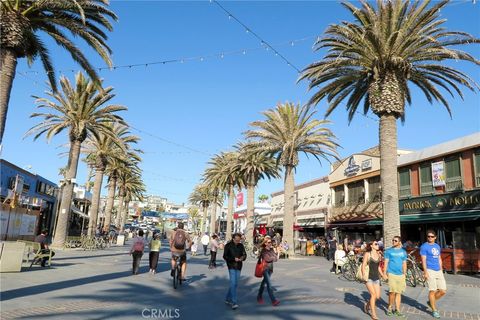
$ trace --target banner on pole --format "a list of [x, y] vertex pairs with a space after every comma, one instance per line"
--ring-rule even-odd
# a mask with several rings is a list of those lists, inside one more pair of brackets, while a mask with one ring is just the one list
[[436, 162], [432, 163], [432, 182], [434, 187], [446, 186], [445, 185], [445, 179], [444, 166], [444, 162], [442, 161], [438, 161], [440, 162]]

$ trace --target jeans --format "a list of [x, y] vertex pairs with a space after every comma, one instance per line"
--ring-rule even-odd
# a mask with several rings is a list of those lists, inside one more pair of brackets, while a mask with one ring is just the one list
[[260, 285], [257, 298], [262, 298], [265, 285], [267, 286], [267, 291], [270, 298], [273, 303], [276, 300], [274, 296], [270, 278], [272, 273], [269, 268], [266, 268], [264, 271], [263, 275], [263, 279]]
[[141, 258], [143, 254], [143, 252], [139, 251], [135, 251], [132, 253], [133, 261], [133, 274], [137, 274], [138, 272], [139, 267]]
[[207, 246], [209, 245], [203, 245], [204, 253], [204, 255], [207, 255]]
[[149, 263], [150, 269], [152, 269], [156, 271], [158, 263], [159, 253], [159, 251], [150, 251], [149, 256]]
[[209, 267], [216, 267], [216, 256], [217, 252], [216, 251], [214, 252], [215, 251], [210, 251], [211, 257], [209, 265]]
[[228, 269], [229, 273], [230, 285], [229, 289], [227, 293], [226, 300], [234, 304], [237, 304], [237, 289], [239, 278], [240, 278], [241, 270], [232, 269]]

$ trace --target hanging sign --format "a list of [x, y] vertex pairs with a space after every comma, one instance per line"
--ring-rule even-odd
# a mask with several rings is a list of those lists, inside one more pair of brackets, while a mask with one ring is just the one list
[[445, 185], [445, 179], [444, 166], [444, 162], [442, 161], [438, 161], [440, 162], [436, 162], [432, 163], [432, 182], [434, 187], [446, 186]]

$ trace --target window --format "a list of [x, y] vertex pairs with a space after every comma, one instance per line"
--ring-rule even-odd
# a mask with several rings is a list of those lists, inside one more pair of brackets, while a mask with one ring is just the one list
[[434, 193], [434, 190], [432, 180], [432, 174], [431, 165], [429, 162], [428, 164], [424, 164], [420, 166], [420, 193], [421, 195]]
[[399, 197], [402, 198], [411, 196], [410, 177], [410, 172], [409, 168], [399, 169]]
[[480, 149], [477, 149], [474, 154], [475, 178], [475, 183], [476, 187], [480, 187]]
[[457, 156], [445, 160], [446, 185], [446, 191], [451, 191], [462, 190], [463, 188], [460, 163], [460, 158]]
[[381, 201], [381, 186], [380, 175], [376, 177], [371, 178], [368, 180], [369, 186], [369, 201], [372, 202], [377, 202]]
[[334, 188], [335, 196], [335, 204], [333, 204], [337, 207], [342, 206], [344, 206], [345, 201], [344, 186], [342, 185]]
[[360, 204], [365, 202], [365, 197], [364, 184], [363, 180], [361, 180], [356, 182], [348, 184], [348, 204], [351, 205], [355, 205]]

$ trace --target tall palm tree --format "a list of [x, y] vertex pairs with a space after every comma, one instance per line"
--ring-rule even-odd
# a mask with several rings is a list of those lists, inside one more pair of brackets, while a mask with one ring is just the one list
[[46, 112], [34, 113], [30, 117], [40, 117], [44, 120], [30, 129], [25, 135], [34, 135], [34, 140], [45, 134], [48, 141], [54, 136], [66, 130], [68, 134], [70, 145], [67, 173], [61, 199], [60, 212], [55, 232], [53, 245], [59, 247], [64, 245], [67, 234], [68, 217], [70, 213], [74, 183], [72, 179], [76, 178], [78, 163], [82, 144], [88, 136], [97, 136], [104, 134], [114, 136], [108, 124], [112, 122], [123, 123], [123, 119], [116, 113], [127, 109], [125, 107], [113, 104], [104, 106], [114, 97], [112, 86], [101, 90], [80, 72], [75, 77], [76, 82], [74, 88], [66, 76], [61, 78], [60, 83], [63, 93], [50, 91], [46, 93], [52, 100], [34, 96], [39, 109], [46, 109]]
[[[88, 236], [93, 237], [97, 226], [98, 213], [99, 209], [101, 188], [105, 171], [109, 163], [111, 163], [115, 160], [120, 161], [124, 161], [125, 155], [131, 143], [136, 143], [140, 139], [136, 136], [131, 135], [126, 125], [112, 123], [108, 125], [114, 136], [100, 133], [98, 136], [90, 136], [85, 142], [85, 147], [83, 152], [87, 154], [87, 158], [92, 162], [95, 169], [95, 178], [92, 196], [92, 203], [90, 213], [90, 217], [88, 229]], [[109, 229], [109, 223], [107, 226], [107, 232]]]
[[188, 213], [192, 222], [192, 227], [195, 232], [199, 231], [198, 230], [198, 221], [200, 216], [199, 212], [199, 208], [195, 206], [193, 206], [188, 209]]
[[138, 155], [138, 151], [128, 151], [127, 154], [123, 154], [121, 159], [114, 158], [109, 162], [105, 171], [108, 177], [108, 191], [106, 203], [105, 208], [105, 218], [104, 231], [108, 232], [112, 219], [113, 207], [115, 198], [115, 194], [117, 187], [117, 182], [120, 172], [124, 169], [128, 167], [136, 167], [141, 160], [140, 156]]
[[283, 238], [291, 244], [290, 249], [293, 253], [293, 244], [294, 206], [294, 171], [299, 163], [299, 153], [303, 153], [307, 155], [313, 155], [319, 162], [322, 157], [328, 161], [330, 157], [338, 158], [336, 151], [337, 145], [335, 136], [329, 129], [325, 127], [329, 122], [325, 120], [319, 120], [313, 119], [315, 112], [310, 107], [306, 106], [301, 107], [291, 103], [284, 104], [278, 104], [276, 108], [267, 110], [263, 113], [266, 118], [264, 121], [255, 121], [250, 124], [254, 129], [248, 130], [245, 134], [247, 138], [255, 140], [250, 143], [249, 148], [255, 150], [262, 150], [268, 154], [276, 157], [278, 163], [284, 167], [284, 201]]
[[120, 220], [120, 232], [124, 232], [124, 226], [128, 217], [128, 210], [130, 201], [135, 200], [143, 201], [144, 195], [146, 191], [145, 186], [142, 180], [140, 175], [135, 173], [134, 171], [125, 171], [120, 175], [119, 179], [120, 185], [120, 189], [122, 192], [120, 196], [121, 202], [123, 201], [121, 208], [119, 208]]
[[107, 35], [102, 29], [110, 31], [113, 29], [109, 19], [117, 20], [117, 16], [108, 9], [108, 0], [45, 0], [41, 1], [25, 0], [2, 0], [0, 6], [0, 42], [1, 50], [0, 71], [2, 78], [0, 85], [0, 145], [2, 144], [11, 90], [16, 71], [17, 62], [18, 58], [26, 58], [30, 66], [36, 58], [40, 58], [52, 88], [56, 92], [56, 82], [54, 69], [51, 56], [47, 47], [40, 35], [47, 35], [52, 38], [57, 45], [67, 50], [75, 61], [79, 63], [91, 78], [99, 85], [99, 79], [97, 73], [83, 53], [63, 31], [69, 31], [73, 36], [83, 39], [109, 66], [113, 66], [110, 59], [111, 49], [106, 45]]
[[349, 121], [352, 119], [361, 103], [365, 114], [370, 110], [380, 118], [379, 129], [382, 200], [385, 204], [384, 209], [384, 236], [387, 244], [396, 235], [400, 235], [397, 170], [397, 119], [405, 117], [405, 102], [411, 103], [411, 95], [409, 83], [418, 87], [430, 103], [437, 100], [451, 113], [447, 100], [438, 89], [443, 89], [453, 97], [455, 92], [463, 99], [463, 94], [459, 87], [464, 86], [473, 91], [479, 87], [466, 74], [439, 62], [447, 60], [462, 60], [480, 64], [474, 57], [467, 53], [453, 48], [455, 46], [480, 42], [480, 40], [467, 33], [447, 30], [443, 25], [446, 19], [440, 19], [440, 10], [448, 4], [447, 0], [435, 2], [430, 6], [431, 0], [411, 2], [407, 0], [377, 1], [376, 8], [366, 1], [362, 0], [362, 7], [358, 8], [351, 3], [342, 3], [352, 14], [356, 22], [345, 22], [329, 26], [324, 36], [315, 43], [315, 50], [324, 49], [328, 50], [323, 59], [306, 67], [299, 79], [309, 79], [311, 88], [317, 90], [310, 100], [310, 104], [316, 104], [326, 97], [329, 104], [326, 117], [345, 100]]
[[200, 228], [202, 233], [206, 232], [205, 231], [205, 224], [207, 217], [207, 212], [209, 205], [210, 207], [211, 199], [211, 195], [209, 194], [209, 190], [207, 185], [205, 184], [197, 184], [192, 192], [189, 197], [189, 203], [197, 205], [201, 207], [203, 211], [203, 214], [201, 220], [201, 226]]
[[239, 153], [234, 151], [229, 152], [222, 152], [219, 154], [214, 156], [209, 163], [209, 167], [205, 170], [205, 177], [208, 184], [214, 185], [222, 192], [227, 193], [228, 201], [226, 239], [231, 239], [234, 199], [235, 195], [234, 190], [236, 186], [239, 190], [244, 186], [243, 177], [240, 173], [239, 165], [236, 165], [239, 160]]
[[239, 159], [234, 170], [238, 170], [243, 177], [243, 180], [247, 188], [247, 212], [246, 216], [247, 222], [246, 228], [244, 232], [246, 239], [249, 243], [253, 243], [254, 216], [255, 196], [255, 188], [260, 180], [266, 178], [280, 178], [279, 169], [275, 160], [268, 154], [264, 152], [252, 142], [252, 145], [243, 143], [239, 143], [236, 147], [239, 153]]

